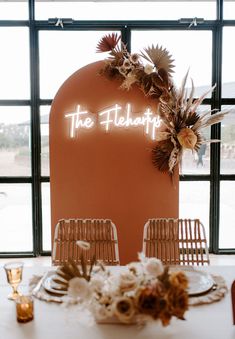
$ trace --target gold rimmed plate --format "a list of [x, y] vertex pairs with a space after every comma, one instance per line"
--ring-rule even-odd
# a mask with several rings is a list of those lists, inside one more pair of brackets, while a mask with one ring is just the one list
[[178, 271], [183, 271], [188, 279], [189, 283], [188, 292], [189, 296], [193, 297], [194, 296], [198, 296], [207, 293], [212, 290], [215, 285], [215, 283], [211, 275], [206, 272], [201, 271], [190, 267], [189, 268], [183, 267], [171, 267], [170, 270], [173, 271], [177, 270]]
[[45, 279], [43, 282], [43, 286], [46, 291], [50, 293], [56, 294], [62, 296], [67, 294], [67, 290], [64, 284], [62, 280], [60, 284], [58, 281], [58, 277], [55, 273], [55, 275], [51, 275], [45, 278]]

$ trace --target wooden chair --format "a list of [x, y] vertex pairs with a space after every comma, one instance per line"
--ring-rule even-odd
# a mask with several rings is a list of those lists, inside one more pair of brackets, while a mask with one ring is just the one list
[[[89, 264], [95, 253], [96, 260], [102, 260], [103, 263], [107, 265], [119, 265], [119, 254], [117, 234], [116, 226], [110, 219], [68, 219], [68, 220], [62, 219], [58, 221], [55, 229], [52, 253], [52, 265], [61, 265], [68, 262], [69, 257], [73, 259], [75, 263], [80, 264], [81, 251]], [[91, 245], [89, 250], [82, 250], [76, 243], [79, 239], [87, 242]]]
[[158, 219], [149, 219], [144, 227], [143, 242], [143, 251], [146, 257], [156, 257], [162, 260], [163, 264], [168, 265], [199, 265], [210, 264], [209, 258], [209, 254], [204, 226], [199, 219], [186, 219], [160, 218]]

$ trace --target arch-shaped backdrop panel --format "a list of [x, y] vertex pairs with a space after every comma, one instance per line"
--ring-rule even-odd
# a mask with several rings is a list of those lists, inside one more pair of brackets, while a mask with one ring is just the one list
[[[50, 173], [52, 237], [58, 218], [110, 218], [116, 224], [119, 242], [120, 258], [122, 264], [136, 260], [137, 254], [142, 248], [143, 227], [148, 218], [159, 217], [178, 217], [178, 173], [175, 173], [173, 184], [169, 174], [159, 172], [153, 165], [151, 161], [151, 149], [154, 143], [150, 135], [146, 135], [146, 126], [117, 127], [106, 121], [114, 119], [114, 111], [110, 112], [109, 120], [107, 113], [100, 115], [106, 108], [114, 107], [116, 103], [121, 107], [117, 112], [117, 117], [126, 117], [129, 103], [130, 117], [142, 117], [148, 108], [155, 114], [157, 109], [157, 103], [145, 97], [141, 90], [136, 87], [128, 91], [120, 89], [120, 83], [116, 80], [110, 80], [98, 74], [105, 61], [99, 61], [83, 67], [66, 80], [59, 90], [53, 101], [50, 114]], [[80, 105], [80, 111], [87, 111], [87, 114], [80, 114], [78, 123], [83, 125], [76, 129], [76, 115], [68, 115], [72, 112], [78, 112], [78, 105]], [[126, 125], [124, 120], [117, 121]], [[151, 133], [151, 124], [148, 125]]]

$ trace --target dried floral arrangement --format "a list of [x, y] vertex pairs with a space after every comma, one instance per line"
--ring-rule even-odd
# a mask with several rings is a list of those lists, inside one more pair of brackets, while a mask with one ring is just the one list
[[59, 268], [60, 276], [66, 281], [68, 293], [65, 300], [66, 305], [76, 303], [83, 309], [88, 309], [97, 321], [118, 322], [127, 324], [134, 323], [144, 324], [151, 320], [160, 320], [163, 326], [168, 326], [172, 317], [184, 320], [184, 315], [188, 307], [188, 292], [187, 294], [188, 280], [184, 273], [180, 271], [169, 272], [169, 267], [163, 267], [162, 262], [156, 258], [146, 258], [143, 254], [139, 254], [139, 261], [131, 263], [125, 266], [125, 270], [115, 272], [111, 271], [100, 263], [95, 266], [91, 265], [88, 269], [84, 260], [82, 266], [82, 272], [71, 262]]
[[[105, 76], [110, 79], [118, 79], [122, 82], [120, 87], [125, 90], [129, 90], [134, 83], [141, 88], [144, 94], [151, 99], [156, 100], [159, 114], [164, 126], [164, 131], [158, 133], [158, 137], [155, 145], [152, 150], [152, 162], [157, 169], [163, 172], [168, 172], [172, 175], [176, 166], [181, 162], [184, 149], [190, 149], [194, 152], [198, 152], [200, 146], [204, 143], [218, 142], [220, 140], [205, 140], [202, 135], [201, 130], [204, 128], [220, 122], [229, 111], [218, 112], [216, 113], [210, 110], [205, 111], [201, 116], [198, 112], [199, 106], [208, 93], [212, 91], [214, 87], [197, 99], [194, 100], [194, 85], [192, 80], [192, 88], [189, 97], [185, 86], [188, 74], [183, 79], [181, 88], [177, 89], [173, 82], [172, 75], [174, 66], [172, 57], [167, 50], [160, 46], [152, 46], [144, 49], [140, 54], [135, 53], [133, 54], [129, 53], [126, 46], [122, 42], [119, 46], [120, 36], [114, 33], [102, 37], [97, 46], [97, 52], [109, 52], [109, 56], [106, 60], [104, 68], [100, 70], [100, 74]], [[143, 59], [148, 62], [145, 66], [141, 59]]]

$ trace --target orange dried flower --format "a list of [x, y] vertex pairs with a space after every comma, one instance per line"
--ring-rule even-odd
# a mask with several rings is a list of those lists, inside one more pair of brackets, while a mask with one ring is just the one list
[[174, 286], [179, 287], [181, 286], [184, 290], [185, 289], [188, 287], [188, 280], [184, 272], [180, 271], [181, 272], [172, 272], [169, 278], [170, 283]]
[[137, 307], [140, 313], [143, 314], [149, 315], [156, 319], [158, 318], [160, 313], [164, 311], [167, 305], [165, 298], [164, 299], [165, 294], [161, 284], [159, 283], [155, 285], [149, 285], [139, 291], [139, 292], [136, 299], [137, 303]]
[[183, 320], [184, 320], [184, 314], [185, 312], [188, 308], [188, 294], [186, 290], [180, 287], [176, 288], [175, 286], [171, 286], [173, 287], [169, 289], [168, 294], [168, 303], [171, 315]]

